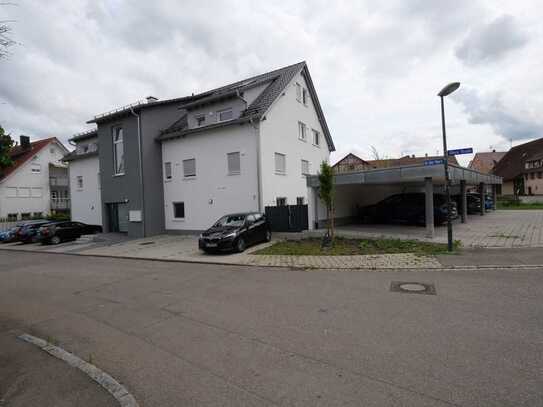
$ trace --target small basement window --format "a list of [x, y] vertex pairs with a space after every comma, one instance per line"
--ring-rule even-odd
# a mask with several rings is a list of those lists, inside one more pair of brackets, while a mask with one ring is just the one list
[[175, 219], [184, 219], [185, 217], [185, 211], [184, 202], [173, 202], [173, 206], [174, 216]]

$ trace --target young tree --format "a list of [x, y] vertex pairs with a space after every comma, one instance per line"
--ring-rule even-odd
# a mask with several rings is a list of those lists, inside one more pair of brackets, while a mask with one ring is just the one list
[[6, 168], [12, 165], [13, 163], [9, 154], [14, 142], [9, 134], [5, 134], [5, 131], [0, 124], [0, 173]]
[[323, 161], [320, 167], [319, 179], [320, 187], [320, 198], [326, 206], [327, 210], [328, 225], [327, 226], [328, 230], [328, 234], [333, 241], [334, 235], [334, 174], [332, 168], [327, 162]]

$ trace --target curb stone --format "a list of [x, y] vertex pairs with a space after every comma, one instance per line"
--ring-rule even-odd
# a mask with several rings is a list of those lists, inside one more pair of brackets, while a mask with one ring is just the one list
[[128, 391], [128, 390], [108, 374], [97, 367], [87, 362], [57, 346], [53, 345], [42, 339], [28, 334], [23, 334], [18, 336], [19, 339], [34, 345], [53, 356], [82, 371], [106, 390], [118, 401], [121, 407], [140, 407], [135, 399]]
[[110, 258], [115, 259], [161, 262], [212, 265], [247, 267], [254, 267], [297, 270], [327, 270], [350, 271], [413, 271], [420, 270], [443, 271], [459, 270], [504, 269], [543, 269], [543, 264], [538, 264], [498, 265], [457, 265], [434, 267], [415, 266], [381, 267], [368, 267], [336, 268], [332, 268], [324, 266], [307, 266], [285, 265], [265, 265], [242, 263], [211, 261], [200, 261], [184, 259], [183, 260], [177, 259], [148, 258], [133, 256], [115, 256], [99, 254], [95, 254], [51, 252], [35, 252], [28, 250], [9, 249], [0, 247], [0, 250], [30, 253], [40, 253], [49, 255], [61, 255], [85, 257]]

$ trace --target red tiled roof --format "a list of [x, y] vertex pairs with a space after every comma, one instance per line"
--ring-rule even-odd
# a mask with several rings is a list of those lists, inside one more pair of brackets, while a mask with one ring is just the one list
[[501, 176], [506, 181], [514, 179], [520, 175], [525, 171], [525, 163], [527, 159], [543, 153], [543, 137], [511, 148], [495, 166], [493, 172], [496, 175]]
[[15, 171], [29, 160], [36, 154], [49, 144], [54, 141], [58, 142], [55, 136], [50, 138], [44, 139], [29, 143], [31, 148], [24, 150], [21, 145], [17, 145], [10, 150], [10, 156], [13, 162], [13, 165], [5, 169], [0, 174], [0, 181], [8, 176]]
[[476, 153], [472, 161], [470, 162], [468, 167], [482, 173], [486, 173], [490, 174], [498, 162], [505, 156], [506, 152], [499, 152], [493, 151], [491, 152], [486, 152]]

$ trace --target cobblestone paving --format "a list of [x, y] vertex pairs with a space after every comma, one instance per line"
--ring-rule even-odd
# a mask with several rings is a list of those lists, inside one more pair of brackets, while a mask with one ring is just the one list
[[[253, 247], [241, 254], [208, 255], [198, 250], [196, 236], [160, 235], [149, 238], [123, 241], [105, 246], [76, 245], [68, 243], [57, 246], [25, 245], [9, 244], [0, 246], [0, 248], [46, 252], [69, 253], [118, 257], [130, 257], [134, 258], [234, 264], [307, 268], [354, 269], [434, 268], [442, 266], [438, 260], [430, 256], [420, 256], [409, 254], [372, 255], [364, 256], [289, 256], [255, 255], [251, 253], [267, 245]], [[543, 247], [543, 210], [504, 210], [488, 213], [484, 216], [471, 215], [466, 224], [456, 223], [454, 227], [454, 238], [462, 241], [463, 247], [511, 248], [522, 247]], [[425, 238], [425, 228], [404, 226], [382, 225], [341, 226], [337, 234], [354, 237], [389, 237], [446, 243], [446, 227], [436, 228], [436, 236], [432, 239]]]

